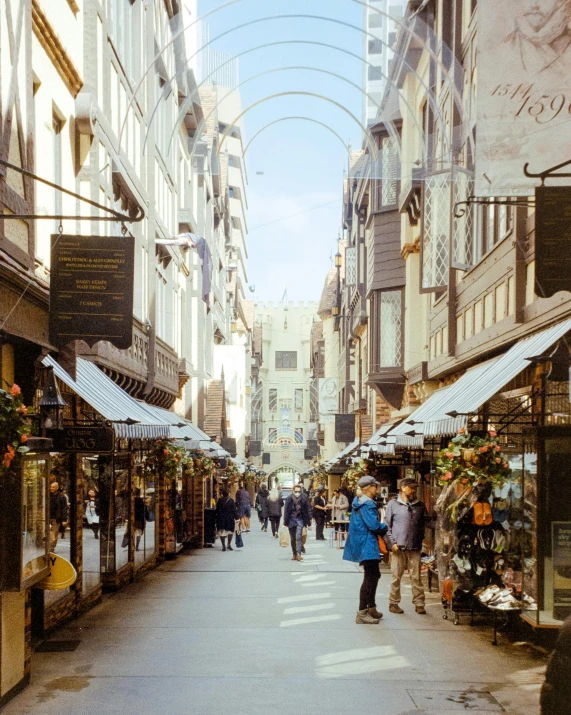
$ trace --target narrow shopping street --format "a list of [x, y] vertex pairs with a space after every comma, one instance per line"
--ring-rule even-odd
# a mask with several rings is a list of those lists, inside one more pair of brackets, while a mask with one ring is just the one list
[[403, 616], [387, 613], [388, 574], [382, 574], [378, 603], [386, 615], [379, 626], [355, 625], [356, 595], [361, 581], [359, 567], [342, 561], [341, 553], [328, 542], [316, 542], [311, 530], [304, 562], [292, 564], [290, 551], [282, 548], [269, 534], [260, 533], [257, 522], [250, 533], [244, 535], [245, 549], [222, 553], [219, 546], [197, 551], [166, 564], [51, 636], [52, 640], [80, 640], [75, 652], [34, 654], [31, 686], [6, 707], [3, 715], [88, 715], [105, 713], [169, 715], [184, 713], [250, 715], [301, 712], [313, 715], [349, 713], [364, 715], [403, 715], [407, 713], [502, 712], [531, 715], [538, 712], [537, 700], [545, 659], [526, 646], [511, 644], [501, 635], [499, 648], [491, 646], [491, 629], [443, 621], [439, 595], [428, 595], [427, 616], [416, 615], [409, 604], [410, 587], [405, 588]]

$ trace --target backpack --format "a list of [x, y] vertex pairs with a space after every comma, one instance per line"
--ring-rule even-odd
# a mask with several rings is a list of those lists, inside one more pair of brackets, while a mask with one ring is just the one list
[[480, 526], [487, 526], [493, 523], [492, 511], [490, 503], [486, 501], [482, 502], [475, 502], [473, 508], [473, 524]]

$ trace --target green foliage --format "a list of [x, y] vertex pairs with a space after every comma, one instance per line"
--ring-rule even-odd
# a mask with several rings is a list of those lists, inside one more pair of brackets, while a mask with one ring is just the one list
[[24, 454], [30, 450], [25, 444], [31, 431], [31, 426], [27, 417], [28, 411], [22, 400], [20, 388], [14, 384], [9, 393], [0, 389], [0, 447], [3, 451], [3, 458], [0, 467], [0, 472], [3, 476], [14, 473], [18, 454]]
[[502, 453], [500, 444], [495, 432], [491, 431], [488, 436], [484, 438], [470, 435], [467, 431], [461, 431], [456, 437], [451, 440], [446, 448], [440, 451], [436, 464], [436, 469], [441, 485], [456, 483], [473, 486], [479, 482], [488, 481], [494, 486], [502, 484], [509, 478], [511, 473], [507, 457]]

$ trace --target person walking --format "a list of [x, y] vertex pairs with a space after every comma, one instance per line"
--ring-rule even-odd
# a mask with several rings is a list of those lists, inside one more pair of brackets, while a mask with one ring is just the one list
[[385, 539], [390, 555], [392, 578], [389, 601], [389, 611], [400, 615], [405, 611], [400, 607], [401, 593], [401, 580], [405, 570], [408, 569], [412, 585], [412, 599], [417, 614], [426, 614], [425, 605], [425, 595], [421, 577], [421, 555], [426, 519], [426, 510], [423, 502], [419, 501], [416, 496], [418, 484], [414, 478], [403, 478], [399, 484], [399, 494], [397, 498], [389, 502], [386, 508], [385, 521], [388, 527], [387, 535]]
[[145, 500], [141, 495], [141, 488], [134, 488], [134, 499], [133, 503], [134, 509], [134, 520], [135, 550], [139, 551], [141, 540], [144, 534], [146, 525], [147, 509], [145, 504]]
[[571, 617], [569, 617], [560, 629], [554, 651], [550, 657], [546, 672], [546, 678], [541, 690], [540, 700], [541, 710], [541, 715], [571, 715], [571, 681], [569, 677], [571, 670]]
[[360, 591], [359, 608], [356, 617], [356, 624], [378, 624], [383, 615], [376, 607], [376, 594], [380, 573], [380, 562], [381, 558], [378, 540], [378, 536], [384, 536], [387, 532], [387, 526], [379, 521], [378, 512], [375, 498], [379, 484], [372, 476], [364, 476], [357, 482], [362, 494], [354, 498], [348, 534], [343, 554], [343, 560], [360, 563], [364, 570], [364, 576]]
[[49, 504], [50, 518], [50, 550], [54, 551], [57, 545], [58, 537], [63, 523], [67, 522], [68, 505], [65, 496], [60, 492], [58, 483], [54, 481], [50, 485], [50, 500]]
[[324, 531], [324, 526], [326, 521], [327, 511], [327, 501], [325, 497], [324, 485], [320, 485], [317, 490], [317, 494], [314, 498], [313, 505], [313, 515], [316, 525], [316, 540], [325, 540]]
[[269, 517], [268, 504], [269, 492], [266, 484], [262, 484], [256, 496], [255, 505], [258, 512], [262, 531], [267, 532], [268, 522]]
[[274, 538], [278, 538], [279, 525], [281, 520], [282, 513], [284, 502], [279, 489], [275, 487], [269, 492], [268, 499], [268, 513], [272, 531], [272, 535]]
[[284, 514], [284, 528], [289, 528], [291, 546], [293, 555], [292, 560], [302, 561], [303, 541], [302, 539], [304, 527], [309, 527], [311, 522], [310, 506], [308, 497], [302, 493], [302, 489], [300, 484], [295, 484], [292, 493], [287, 499], [285, 503]]
[[88, 497], [85, 503], [85, 514], [88, 525], [93, 531], [95, 539], [99, 539], [99, 530], [100, 526], [99, 511], [99, 500], [96, 492], [93, 488], [88, 491]]
[[251, 505], [251, 500], [249, 492], [245, 488], [243, 484], [242, 484], [236, 493], [236, 504], [240, 521], [241, 531], [248, 532], [250, 531]]
[[[234, 500], [230, 498], [227, 489], [222, 489], [222, 495], [218, 500], [216, 506], [216, 520], [217, 534], [220, 538], [222, 546], [222, 551], [232, 551], [232, 541], [234, 533], [236, 529], [236, 522], [238, 518], [238, 512]], [[226, 538], [228, 544], [226, 547]]]

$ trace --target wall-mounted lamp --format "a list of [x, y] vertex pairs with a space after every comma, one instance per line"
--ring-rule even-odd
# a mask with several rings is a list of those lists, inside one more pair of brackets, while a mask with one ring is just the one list
[[230, 324], [231, 332], [233, 333], [237, 332], [237, 323], [236, 319], [232, 319]]
[[340, 310], [339, 312], [339, 307], [336, 305], [332, 307], [332, 316], [337, 317], [339, 316]]
[[342, 257], [339, 251], [335, 254], [335, 267], [337, 268], [341, 268], [342, 264]]
[[51, 429], [63, 429], [63, 420], [66, 403], [62, 397], [57, 384], [54, 373], [53, 368], [48, 368], [48, 374], [45, 388], [39, 402], [40, 417], [42, 429], [48, 430]]

